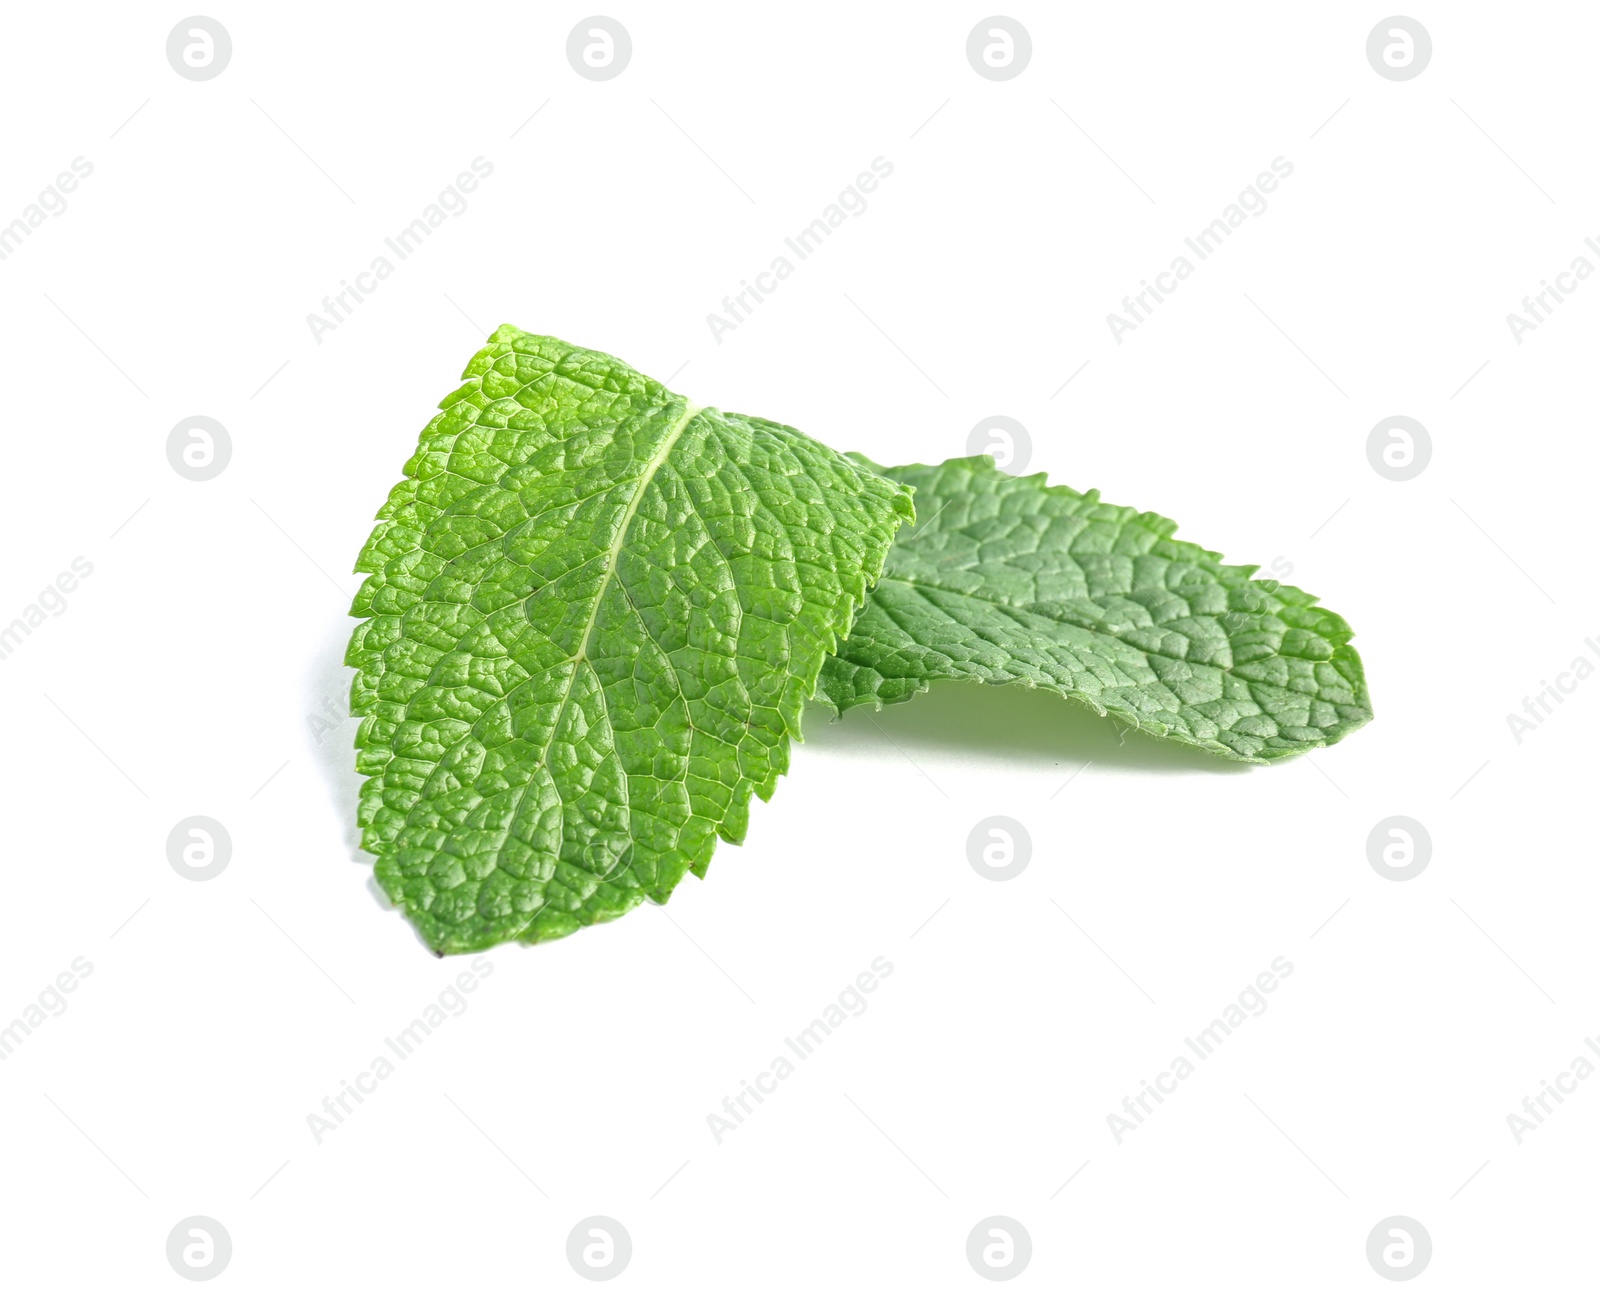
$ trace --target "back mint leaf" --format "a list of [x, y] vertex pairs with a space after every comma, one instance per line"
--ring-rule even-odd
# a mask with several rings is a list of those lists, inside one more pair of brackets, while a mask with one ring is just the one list
[[751, 796], [771, 797], [821, 669], [879, 576], [895, 530], [912, 515], [910, 492], [781, 424], [696, 406], [613, 358], [502, 325], [427, 426], [356, 565], [369, 575], [354, 603], [352, 712], [363, 718], [357, 740], [363, 846], [377, 856], [376, 877], [438, 953], [549, 939], [621, 915], [647, 898], [663, 903], [687, 871], [703, 877], [717, 840], [742, 840]]
[[1139, 729], [1242, 761], [1265, 761], [1332, 744], [1373, 716], [1362, 669], [1347, 623], [1297, 588], [1251, 578], [1254, 567], [1224, 565], [1220, 556], [1172, 537], [1177, 524], [1161, 516], [1102, 503], [1097, 493], [1046, 485], [1044, 474], [1012, 478], [984, 456], [887, 469], [857, 461], [915, 489], [920, 523], [897, 536], [885, 573], [843, 645], [823, 668], [818, 697], [838, 710], [903, 701], [944, 679], [1047, 688]]

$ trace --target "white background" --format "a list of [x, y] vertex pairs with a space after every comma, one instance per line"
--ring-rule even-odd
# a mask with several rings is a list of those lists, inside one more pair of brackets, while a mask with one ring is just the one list
[[[1435, 1250], [1418, 1290], [1498, 1295], [1590, 1284], [1600, 1080], [1589, 1080], [1519, 1146], [1505, 1120], [1597, 1034], [1591, 681], [1519, 744], [1505, 720], [1600, 634], [1593, 576], [1594, 376], [1600, 284], [1586, 283], [1519, 345], [1505, 318], [1600, 234], [1593, 138], [1600, 14], [1573, 4], [1417, 9], [1435, 48], [1420, 78], [1388, 82], [1365, 59], [1373, 6], [1019, 6], [1033, 61], [1010, 82], [980, 79], [964, 54], [981, 6], [822, 4], [618, 6], [634, 55], [617, 80], [583, 81], [565, 60], [574, 6], [224, 5], [233, 61], [214, 81], [180, 79], [164, 55], [179, 10], [142, 4], [8, 8], [0, 64], [0, 221], [10, 222], [80, 155], [94, 172], [0, 267], [6, 477], [0, 623], [19, 615], [76, 555], [94, 572], [0, 667], [8, 830], [0, 1022], [82, 955], [94, 972], [0, 1067], [5, 1126], [0, 1273], [12, 1293], [189, 1293], [164, 1256], [168, 1231], [192, 1213], [223, 1222], [234, 1249], [216, 1292], [590, 1292], [564, 1254], [571, 1226], [594, 1213], [623, 1222], [634, 1252], [615, 1292], [982, 1292], [964, 1243], [980, 1218], [1012, 1216], [1034, 1243], [1018, 1291], [1145, 1294], [1204, 1285], [1242, 1294], [1380, 1292], [1364, 1241], [1391, 1214], [1423, 1222]], [[1356, 627], [1378, 717], [1334, 749], [1264, 769], [1190, 757], [1039, 694], [947, 688], [880, 716], [814, 714], [775, 799], [669, 904], [537, 949], [501, 948], [469, 1004], [320, 1145], [306, 1120], [467, 964], [434, 959], [376, 895], [355, 840], [345, 646], [354, 555], [436, 403], [502, 320], [613, 353], [702, 402], [774, 417], [888, 463], [962, 455], [972, 425], [996, 412], [1021, 420], [1052, 479], [1180, 519], [1181, 534], [1243, 562], [1282, 562]], [[1278, 955], [1295, 970], [1255, 1017], [1120, 1146], [1106, 1119]], [[878, 955], [895, 971], [842, 1029], [720, 1146], [705, 1120]], [[743, 326], [714, 342], [705, 317], [880, 155], [894, 174]], [[1120, 345], [1105, 318], [1280, 155], [1295, 170], [1249, 222]], [[427, 244], [320, 343], [305, 318], [480, 155], [494, 172]], [[168, 830], [197, 813], [229, 828], [233, 859], [214, 882], [188, 882], [167, 865]], [[1434, 457], [1419, 478], [1394, 484], [1368, 466], [1368, 430], [1397, 413], [1429, 428]], [[971, 826], [1000, 813], [1028, 827], [1032, 861], [1011, 883], [981, 879], [965, 858]], [[168, 431], [198, 413], [229, 429], [233, 460], [212, 482], [186, 482], [166, 462]], [[1422, 821], [1434, 843], [1428, 870], [1397, 884], [1368, 865], [1367, 833], [1394, 813]]]

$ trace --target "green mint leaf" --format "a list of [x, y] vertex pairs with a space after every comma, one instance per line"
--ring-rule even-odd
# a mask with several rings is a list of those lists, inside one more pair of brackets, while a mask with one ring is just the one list
[[1136, 728], [1242, 761], [1266, 761], [1334, 743], [1372, 717], [1363, 671], [1346, 622], [1303, 591], [1271, 581], [1250, 580], [1255, 567], [1222, 564], [1220, 556], [1172, 536], [1177, 524], [1158, 515], [1102, 503], [1097, 493], [1046, 485], [1044, 474], [1012, 478], [983, 456], [887, 469], [858, 461], [916, 490], [918, 524], [897, 536], [884, 574], [846, 640], [822, 672], [818, 697], [836, 710], [904, 701], [940, 679], [1044, 687]]
[[910, 492], [781, 424], [696, 406], [612, 357], [501, 326], [426, 428], [355, 567], [369, 575], [354, 603], [352, 712], [363, 718], [357, 740], [363, 846], [377, 857], [376, 877], [436, 952], [468, 952], [511, 940], [539, 942], [624, 914], [647, 897], [663, 903], [687, 871], [703, 877], [717, 840], [742, 840], [751, 795], [770, 798], [826, 655], [836, 647], [881, 571], [895, 530], [912, 515]]

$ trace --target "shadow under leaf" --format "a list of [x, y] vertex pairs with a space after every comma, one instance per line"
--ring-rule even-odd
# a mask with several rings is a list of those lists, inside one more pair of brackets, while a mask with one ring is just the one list
[[889, 744], [910, 752], [937, 754], [967, 753], [986, 758], [1010, 759], [1020, 765], [1071, 762], [1144, 770], [1181, 770], [1220, 775], [1241, 775], [1251, 764], [1234, 762], [1177, 742], [1148, 735], [1043, 689], [940, 681], [924, 694], [876, 712], [862, 706], [835, 720], [830, 709], [814, 704], [807, 710], [804, 733], [808, 744], [826, 750], [864, 753]]

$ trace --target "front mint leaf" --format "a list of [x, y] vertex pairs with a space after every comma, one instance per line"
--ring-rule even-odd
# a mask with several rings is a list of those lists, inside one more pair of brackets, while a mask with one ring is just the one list
[[359, 716], [360, 825], [380, 883], [440, 954], [554, 938], [625, 913], [647, 897], [663, 903], [687, 871], [703, 877], [717, 840], [742, 841], [751, 795], [770, 798], [820, 671], [880, 574], [895, 530], [911, 515], [910, 492], [784, 425], [696, 406], [613, 358], [502, 325], [426, 429], [356, 566], [369, 575], [354, 603], [352, 711]]
[[897, 537], [885, 573], [845, 643], [823, 669], [818, 697], [836, 710], [905, 701], [939, 679], [1041, 687], [1081, 702], [1128, 725], [1238, 760], [1265, 761], [1332, 744], [1372, 718], [1364, 674], [1346, 622], [1294, 587], [1252, 578], [1254, 567], [1225, 565], [1218, 555], [1174, 538], [1175, 522], [1047, 483], [1043, 474], [1012, 478], [985, 456], [875, 470], [915, 488], [920, 524]]

